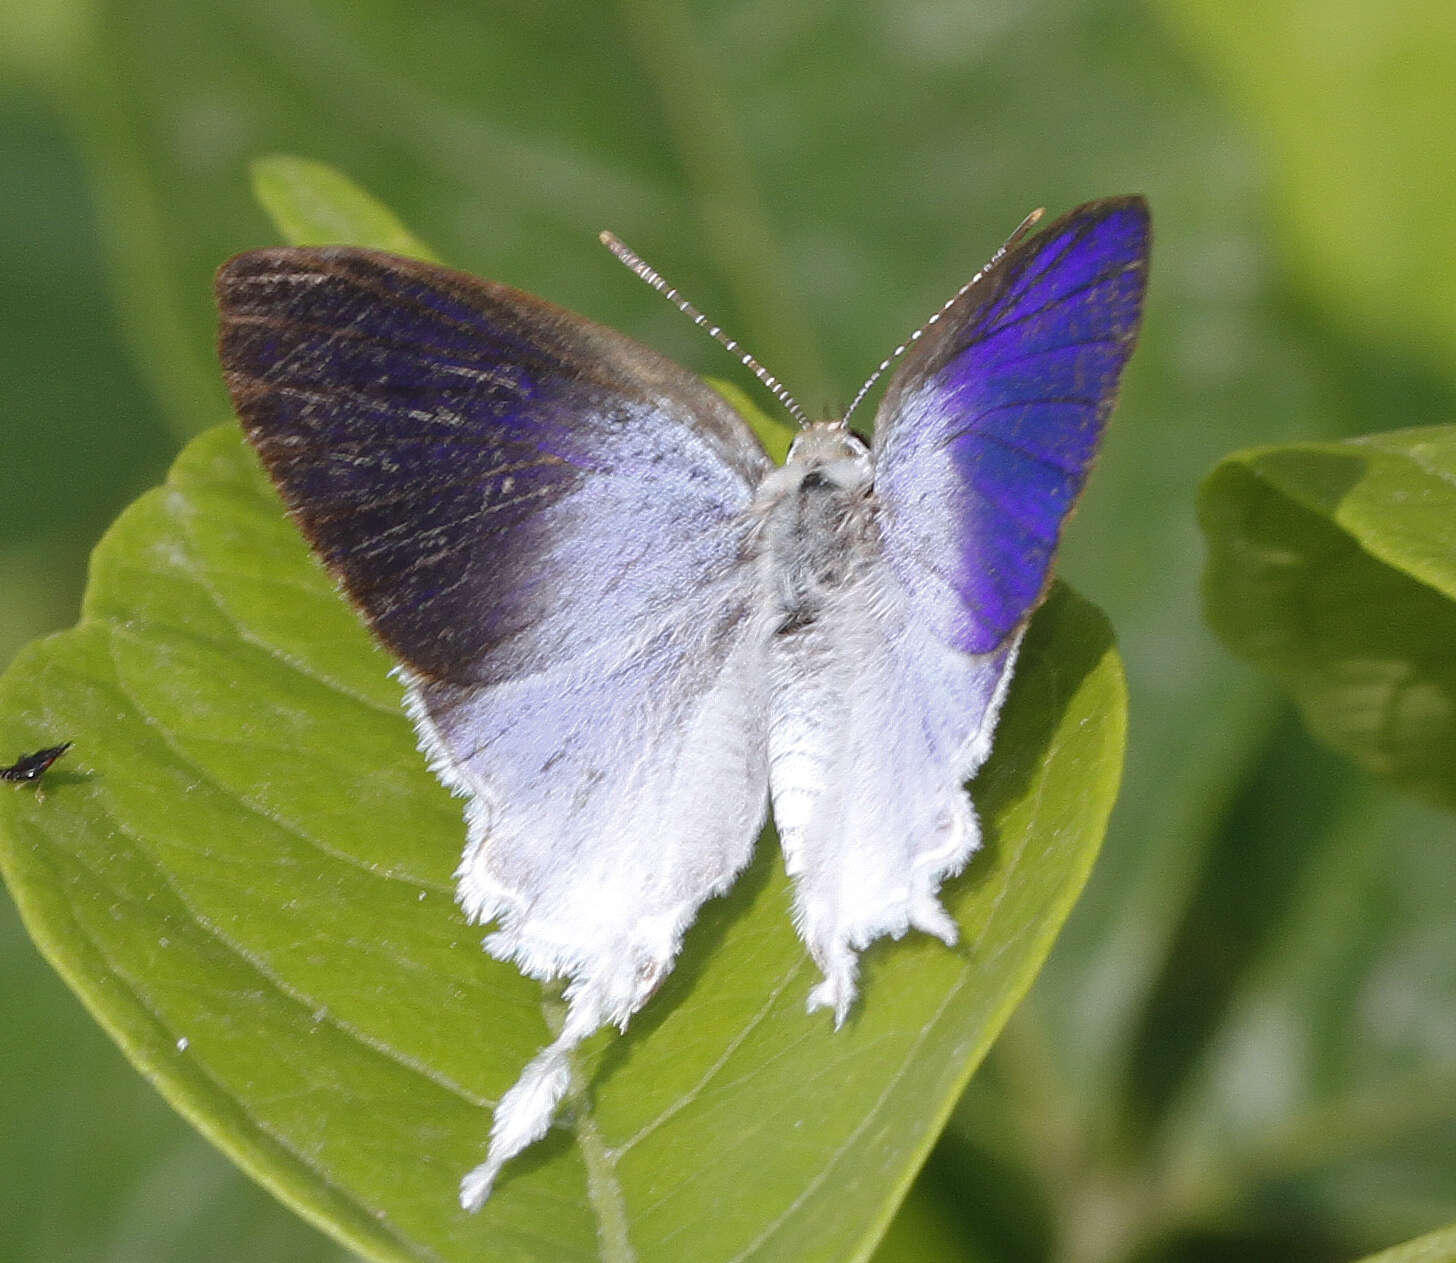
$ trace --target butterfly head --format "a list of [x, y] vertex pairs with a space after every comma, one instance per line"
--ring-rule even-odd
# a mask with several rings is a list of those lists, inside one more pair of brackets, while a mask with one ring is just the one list
[[865, 443], [839, 420], [810, 423], [800, 431], [791, 444], [788, 455], [789, 465], [825, 466], [848, 460], [857, 465], [868, 462], [869, 452]]

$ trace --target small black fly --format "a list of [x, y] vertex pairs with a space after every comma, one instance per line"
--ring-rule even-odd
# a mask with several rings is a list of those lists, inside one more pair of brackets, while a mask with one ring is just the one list
[[31, 754], [21, 756], [15, 763], [7, 767], [0, 768], [0, 781], [19, 782], [38, 782], [52, 765], [71, 748], [72, 742], [66, 742], [61, 744], [43, 749]]

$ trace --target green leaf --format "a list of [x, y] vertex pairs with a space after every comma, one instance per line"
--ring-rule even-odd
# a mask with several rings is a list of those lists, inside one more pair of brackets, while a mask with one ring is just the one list
[[1417, 1238], [1365, 1257], [1359, 1263], [1447, 1263], [1456, 1258], [1456, 1223]]
[[1225, 644], [1270, 672], [1293, 695], [1313, 733], [1373, 773], [1436, 805], [1456, 809], [1456, 573], [1456, 427], [1433, 427], [1334, 442], [1255, 449], [1228, 457], [1209, 477], [1200, 494], [1200, 517], [1210, 547], [1204, 589], [1206, 616]]
[[435, 253], [413, 235], [392, 211], [329, 165], [289, 155], [276, 155], [256, 160], [251, 167], [254, 194], [282, 234], [293, 245], [347, 244], [365, 246], [427, 261], [439, 261]]
[[921, 936], [867, 953], [864, 1006], [843, 1032], [802, 1011], [814, 972], [791, 928], [787, 882], [771, 840], [731, 894], [706, 908], [672, 977], [625, 1038], [597, 1037], [580, 1061], [569, 1121], [513, 1167], [479, 1217], [455, 1207], [456, 1180], [480, 1157], [491, 1105], [546, 1038], [556, 1003], [513, 969], [486, 958], [452, 902], [450, 877], [464, 835], [458, 806], [425, 771], [384, 657], [305, 550], [236, 432], [210, 431], [184, 451], [165, 486], [136, 502], [98, 547], [80, 626], [24, 650], [0, 684], [0, 748], [34, 748], [65, 736], [78, 744], [38, 798], [23, 786], [0, 796], [4, 875], [36, 942], [139, 1069], [205, 1134], [278, 1195], [352, 1248], [379, 1259], [670, 1259], [862, 1257], [872, 1248], [976, 1063], [1033, 976], [1090, 869], [1118, 783], [1125, 727], [1123, 676], [1103, 618], [1062, 588], [1033, 621], [991, 761], [975, 783], [988, 845], [947, 892], [965, 944], [953, 952]]

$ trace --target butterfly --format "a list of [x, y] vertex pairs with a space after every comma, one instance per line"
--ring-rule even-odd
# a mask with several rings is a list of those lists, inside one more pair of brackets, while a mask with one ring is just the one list
[[1150, 241], [1146, 201], [1126, 196], [1087, 203], [1033, 235], [1024, 227], [911, 341], [885, 390], [868, 444], [839, 419], [803, 425], [779, 468], [726, 400], [694, 375], [622, 334], [508, 286], [376, 251], [343, 247], [262, 249], [234, 257], [217, 274], [221, 363], [242, 427], [312, 546], [398, 663], [408, 710], [434, 772], [466, 800], [467, 842], [457, 873], [459, 903], [472, 921], [497, 923], [484, 948], [536, 979], [567, 978], [564, 1026], [497, 1104], [486, 1159], [461, 1182], [461, 1205], [478, 1210], [505, 1162], [544, 1134], [567, 1085], [569, 1052], [603, 1024], [625, 1025], [667, 975], [700, 905], [734, 883], [771, 809], [794, 888], [794, 923], [823, 976], [807, 1000], [842, 1024], [856, 995], [857, 954], [873, 940], [913, 929], [956, 941], [937, 891], [979, 845], [978, 823], [963, 785], [987, 757], [1024, 628], [1047, 589], [1061, 531], [1089, 473], [1141, 320]]

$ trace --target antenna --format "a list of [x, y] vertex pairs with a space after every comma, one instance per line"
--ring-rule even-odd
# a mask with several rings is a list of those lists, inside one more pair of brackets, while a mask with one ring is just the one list
[[849, 419], [877, 381], [902, 355], [945, 315], [948, 310], [969, 290], [986, 275], [1044, 214], [1044, 208], [1038, 208], [1027, 216], [984, 266], [964, 285], [885, 359], [879, 365], [861, 387], [839, 421], [840, 426], [847, 426]]
[[811, 424], [802, 408], [784, 386], [736, 341], [725, 334], [720, 327], [710, 324], [707, 318], [641, 258], [612, 233], [603, 231], [599, 236], [600, 241], [637, 276], [670, 301], [711, 337], [740, 360], [803, 428]]

